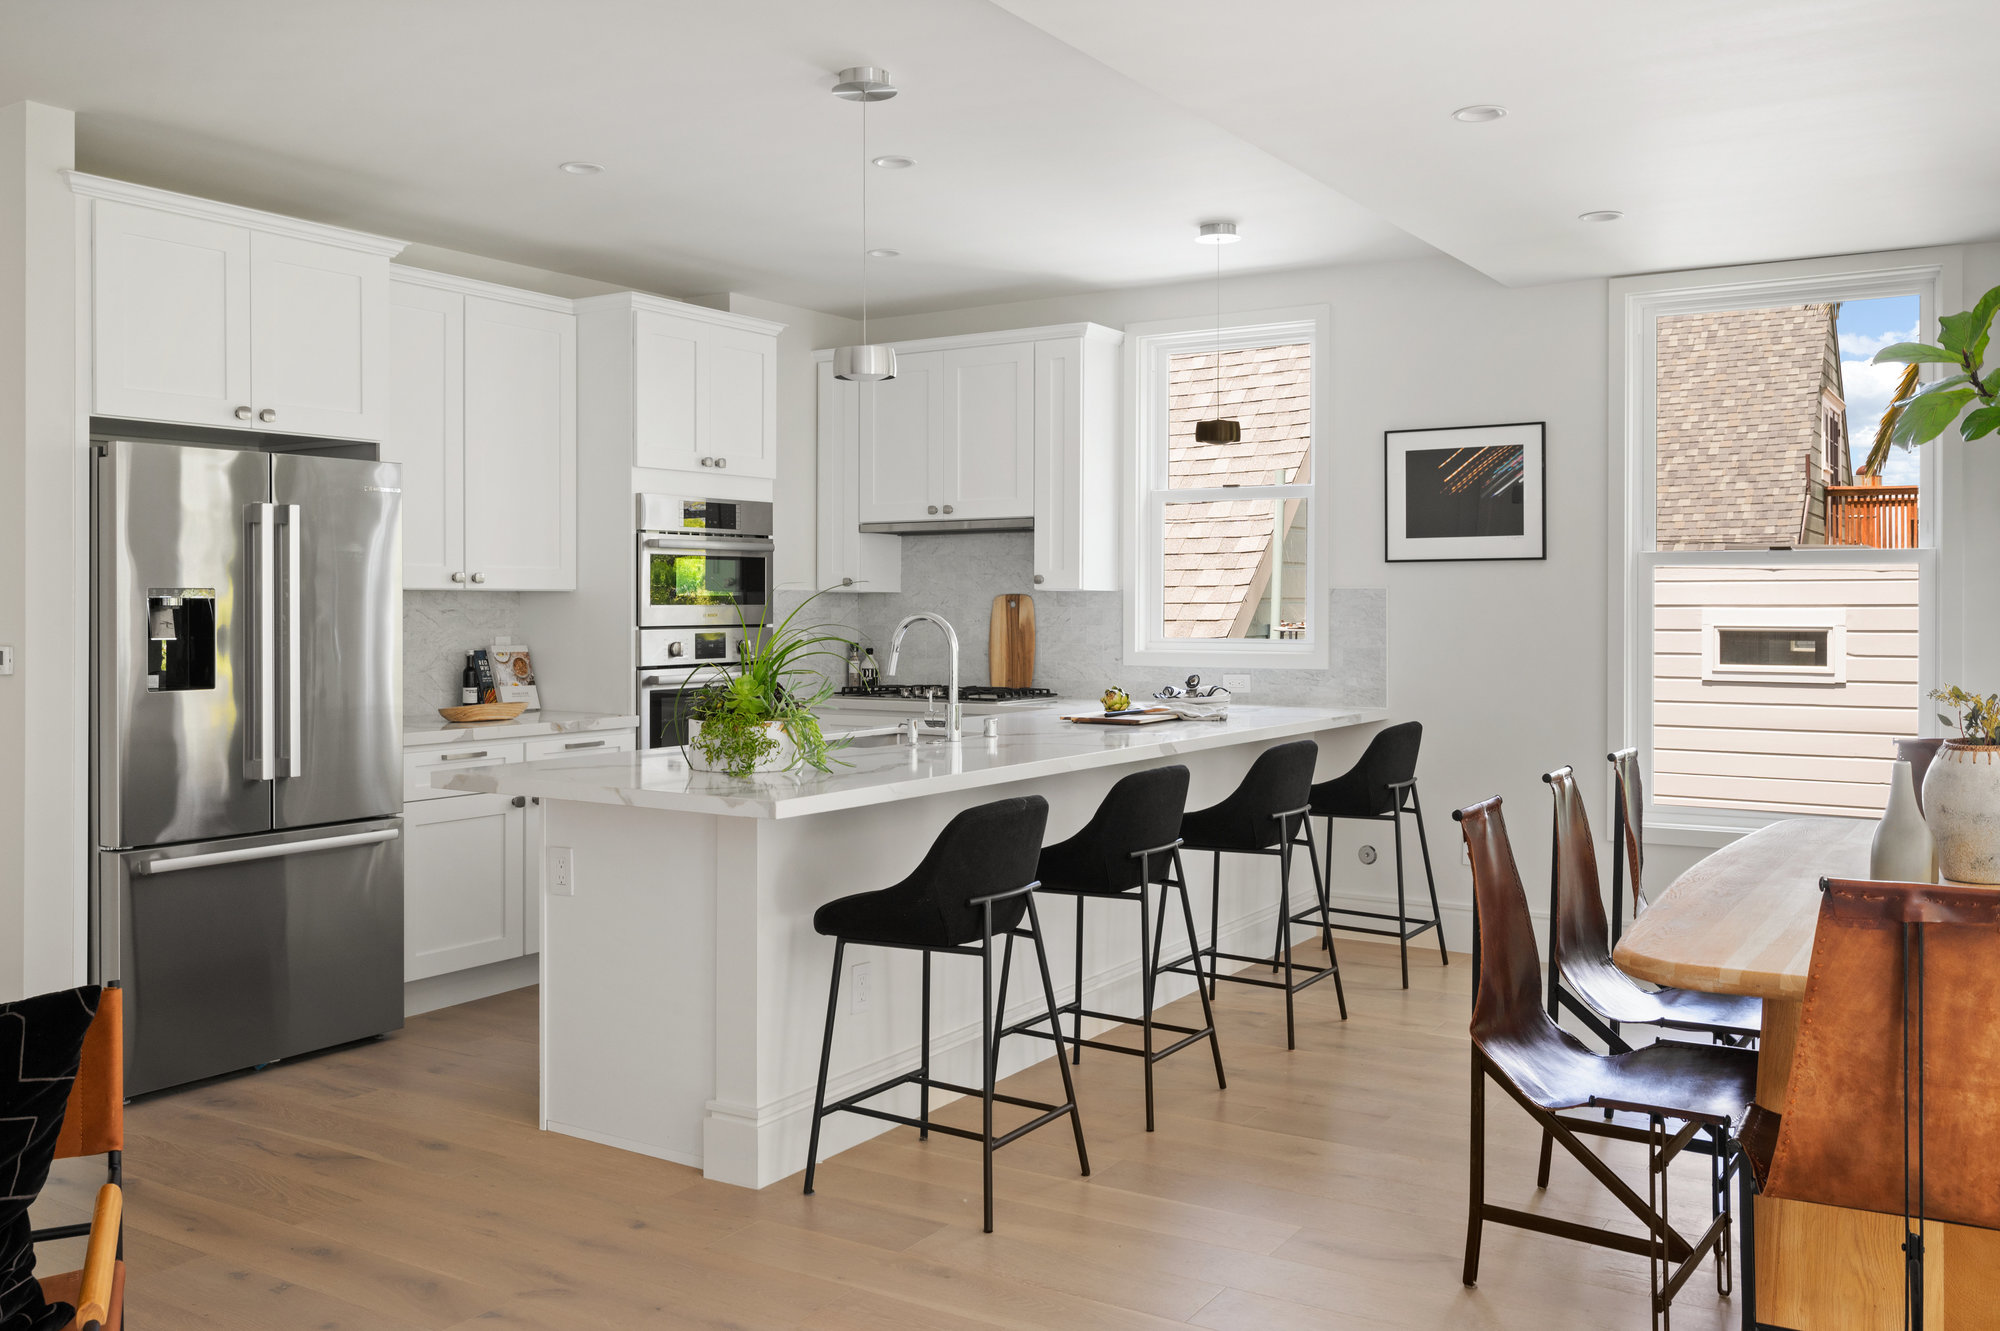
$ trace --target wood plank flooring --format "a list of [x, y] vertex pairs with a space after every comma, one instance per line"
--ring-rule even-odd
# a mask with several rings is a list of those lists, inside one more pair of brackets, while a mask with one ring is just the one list
[[[801, 1197], [796, 1178], [757, 1193], [709, 1182], [693, 1170], [536, 1130], [536, 1009], [533, 989], [415, 1018], [394, 1037], [132, 1105], [127, 1122], [129, 1317], [137, 1331], [206, 1326], [225, 1331], [554, 1331], [558, 1328], [1069, 1329], [1515, 1328], [1568, 1331], [1647, 1326], [1643, 1260], [1508, 1228], [1487, 1228], [1480, 1287], [1460, 1285], [1466, 1190], [1468, 964], [1413, 947], [1411, 991], [1399, 990], [1392, 946], [1342, 940], [1351, 1021], [1338, 1022], [1330, 984], [1300, 997], [1298, 1052], [1286, 1053], [1280, 995], [1226, 984], [1217, 1007], [1230, 1089], [1218, 1092], [1205, 1050], [1196, 1046], [1158, 1066], [1159, 1131], [1144, 1133], [1139, 1061], [1085, 1050], [1078, 1090], [1094, 1175], [1080, 1179], [1066, 1126], [1029, 1135], [997, 1156], [996, 1234], [982, 1234], [977, 1146], [900, 1129], [823, 1163], [816, 1197]], [[1631, 1218], [1561, 1152], [1548, 1193], [1533, 1190], [1536, 1137], [1526, 1117], [1489, 1090], [1489, 1199], [1632, 1231]], [[1741, 1317], [1704, 1270], [1674, 1308], [1681, 1331], [1723, 1331]], [[51, 1184], [37, 1222], [86, 1212], [97, 1177], [68, 1164]], [[1688, 1233], [1705, 1214], [1702, 1164], [1690, 1158], [1677, 1177], [1676, 1210]], [[1060, 1084], [1048, 1062], [1011, 1079], [1019, 1093], [1046, 1097]], [[1606, 1156], [1644, 1192], [1639, 1150], [1611, 1144]], [[976, 1125], [976, 1101], [942, 1110], [943, 1120]], [[44, 1270], [67, 1269], [81, 1258], [45, 1248]], [[1186, 1024], [1192, 998], [1162, 1013]]]

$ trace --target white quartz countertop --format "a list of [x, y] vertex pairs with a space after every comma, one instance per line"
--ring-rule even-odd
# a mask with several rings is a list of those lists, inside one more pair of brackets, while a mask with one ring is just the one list
[[844, 748], [836, 756], [846, 764], [825, 775], [809, 769], [742, 779], [689, 769], [678, 749], [590, 755], [437, 773], [433, 784], [449, 789], [740, 817], [792, 818], [1103, 767], [1141, 763], [1205, 749], [1274, 741], [1387, 719], [1385, 710], [1237, 705], [1225, 721], [1178, 721], [1135, 727], [1072, 724], [1058, 718], [1100, 708], [1078, 703], [1053, 710], [999, 716], [997, 739], [984, 739], [978, 722], [962, 744]]
[[592, 731], [635, 729], [640, 723], [639, 716], [556, 710], [526, 711], [512, 721], [488, 724], [466, 724], [449, 722], [433, 710], [424, 716], [405, 715], [402, 744], [406, 747], [462, 742], [468, 740], [495, 740]]

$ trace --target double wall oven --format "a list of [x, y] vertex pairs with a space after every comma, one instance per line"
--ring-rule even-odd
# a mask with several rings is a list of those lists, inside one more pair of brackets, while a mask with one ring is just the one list
[[736, 672], [746, 636], [762, 632], [772, 586], [772, 507], [769, 503], [640, 495], [638, 502], [637, 565], [637, 697], [646, 748], [677, 747], [686, 741], [688, 721], [704, 692], [722, 685]]

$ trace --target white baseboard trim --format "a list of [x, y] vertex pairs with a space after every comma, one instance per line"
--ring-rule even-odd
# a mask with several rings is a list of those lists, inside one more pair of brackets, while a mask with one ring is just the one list
[[530, 954], [459, 971], [407, 982], [405, 986], [405, 1017], [412, 1016], [485, 998], [537, 984], [541, 978], [539, 954]]

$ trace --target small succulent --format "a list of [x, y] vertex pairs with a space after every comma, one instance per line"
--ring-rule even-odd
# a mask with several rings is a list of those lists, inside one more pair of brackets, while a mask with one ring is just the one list
[[1929, 697], [1953, 709], [1954, 716], [1948, 717], [1939, 712], [1938, 721], [1957, 728], [1961, 742], [1984, 745], [2000, 745], [2000, 694], [1978, 695], [1953, 685], [1931, 691]]

